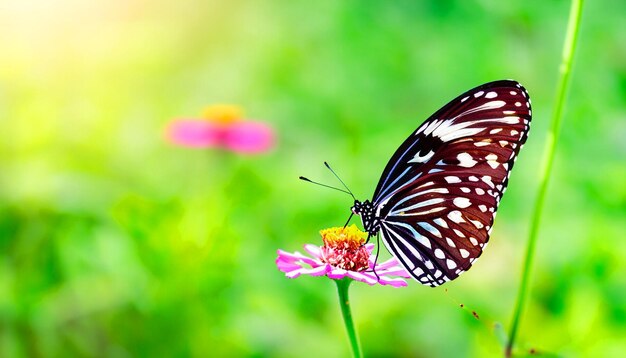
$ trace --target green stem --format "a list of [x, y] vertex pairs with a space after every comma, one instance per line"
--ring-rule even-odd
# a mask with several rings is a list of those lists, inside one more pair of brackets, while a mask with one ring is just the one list
[[340, 280], [334, 280], [336, 283], [339, 297], [339, 301], [343, 318], [352, 349], [354, 358], [358, 358], [362, 357], [362, 354], [358, 337], [353, 321], [351, 312], [348, 292], [349, 286], [353, 280], [349, 278], [345, 278]]
[[556, 101], [552, 116], [550, 128], [546, 139], [543, 164], [540, 176], [540, 183], [531, 220], [528, 239], [521, 280], [508, 341], [505, 352], [505, 357], [511, 357], [513, 347], [519, 327], [522, 311], [524, 307], [529, 284], [531, 268], [543, 209], [550, 175], [554, 160], [556, 146], [562, 120], [562, 114], [567, 90], [570, 80], [572, 61], [578, 38], [583, 0], [572, 0], [560, 68], [560, 76], [557, 88]]

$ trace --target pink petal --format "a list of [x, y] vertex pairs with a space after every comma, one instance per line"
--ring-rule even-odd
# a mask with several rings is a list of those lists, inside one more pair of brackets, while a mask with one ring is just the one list
[[347, 275], [348, 276], [358, 281], [366, 283], [370, 285], [373, 285], [377, 283], [377, 280], [375, 276], [371, 276], [363, 272], [361, 272], [349, 271]]
[[311, 269], [305, 270], [307, 271], [306, 273], [313, 276], [320, 276], [326, 274], [331, 271], [331, 269], [330, 265], [326, 264], [326, 265], [321, 266]]
[[305, 244], [304, 247], [305, 251], [311, 255], [318, 259], [321, 259], [321, 255], [322, 256], [320, 247], [312, 244]]
[[326, 274], [331, 268], [327, 265], [324, 265], [310, 269], [301, 267], [297, 267], [291, 270], [286, 271], [280, 270], [285, 272], [286, 277], [291, 278], [296, 278], [303, 274], [307, 275], [316, 276], [321, 276]]
[[331, 271], [327, 273], [327, 276], [332, 279], [341, 279], [347, 276], [349, 271], [331, 266], [332, 268], [332, 270]]
[[305, 269], [301, 268], [299, 269], [287, 272], [285, 272], [286, 277], [291, 278], [295, 278], [299, 277], [303, 272], [304, 274]]
[[382, 273], [384, 275], [397, 276], [405, 278], [409, 278], [413, 277], [403, 268], [401, 267], [397, 267], [392, 269], [387, 270], [383, 270]]
[[314, 266], [320, 266], [321, 262], [313, 259], [302, 254], [298, 252], [290, 253], [282, 250], [278, 250], [278, 255], [277, 261], [283, 261], [287, 262], [296, 263], [300, 261], [309, 265]]
[[403, 287], [407, 286], [407, 282], [400, 278], [392, 278], [381, 276], [379, 282], [382, 285], [390, 285], [393, 287]]
[[378, 263], [376, 266], [376, 269], [379, 270], [390, 268], [396, 266], [396, 267], [399, 266], [399, 265], [396, 258], [392, 258], [382, 263]]
[[223, 136], [223, 128], [212, 122], [204, 120], [180, 119], [171, 122], [165, 129], [165, 137], [171, 142], [178, 145], [189, 147], [201, 148], [214, 147], [220, 145], [221, 139]]
[[349, 276], [355, 279], [368, 284], [371, 285], [379, 284], [384, 285], [390, 285], [394, 287], [400, 287], [407, 286], [407, 283], [401, 278], [393, 278], [385, 276], [378, 272], [379, 277], [377, 277], [373, 273], [367, 272], [359, 272], [357, 273], [353, 273]]
[[280, 271], [285, 272], [292, 271], [301, 268], [302, 266], [300, 265], [289, 263], [277, 260], [276, 262], [277, 266]]
[[273, 129], [267, 125], [261, 122], [243, 121], [239, 122], [235, 122], [229, 125], [224, 138], [224, 145], [228, 148], [236, 152], [251, 154], [261, 153], [267, 151], [275, 145], [275, 137]]

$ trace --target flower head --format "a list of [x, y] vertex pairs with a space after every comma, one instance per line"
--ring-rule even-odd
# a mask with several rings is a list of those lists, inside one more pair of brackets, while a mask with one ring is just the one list
[[312, 244], [305, 244], [304, 249], [310, 256], [305, 255], [299, 252], [289, 253], [279, 249], [276, 263], [279, 270], [285, 273], [288, 278], [295, 278], [303, 274], [314, 276], [320, 276], [324, 275], [337, 280], [346, 277], [372, 285], [379, 284], [397, 287], [406, 286], [405, 278], [411, 278], [410, 274], [398, 264], [397, 260], [393, 258], [381, 263], [375, 263], [375, 255], [371, 255], [375, 244], [365, 244], [366, 234], [358, 229], [355, 225], [344, 228], [338, 227], [326, 229], [320, 231], [324, 245], [320, 247]]
[[166, 138], [172, 143], [186, 147], [201, 148], [208, 148], [219, 147], [243, 154], [253, 154], [265, 152], [272, 148], [275, 143], [275, 137], [273, 129], [263, 122], [244, 120], [242, 109], [236, 106], [223, 104], [209, 106], [204, 110], [201, 118], [195, 119], [177, 119], [171, 122], [166, 129]]

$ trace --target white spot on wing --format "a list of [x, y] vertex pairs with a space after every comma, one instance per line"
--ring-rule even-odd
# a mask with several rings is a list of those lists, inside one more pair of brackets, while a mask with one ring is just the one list
[[418, 151], [412, 159], [407, 162], [410, 163], [423, 163], [427, 161], [434, 155], [434, 151], [431, 150], [426, 154], [424, 156], [420, 156]]
[[457, 155], [457, 159], [461, 163], [457, 164], [462, 167], [470, 168], [474, 166], [477, 162], [474, 160], [470, 154], [464, 152]]
[[418, 241], [420, 243], [426, 247], [430, 249], [431, 248], [431, 244], [429, 239], [421, 235], [419, 235], [415, 237]]
[[448, 213], [447, 217], [453, 222], [459, 224], [457, 223], [465, 222], [460, 211], [455, 210]]
[[439, 125], [442, 121], [438, 120], [434, 120], [426, 125], [424, 125], [420, 126], [416, 131], [416, 135], [422, 132], [424, 132], [425, 135], [427, 135], [434, 130], [435, 127]]
[[489, 92], [485, 95], [485, 98], [491, 99], [497, 97], [497, 93], [493, 91]]
[[442, 237], [440, 231], [428, 223], [424, 222], [418, 222], [418, 225], [422, 227], [422, 228], [430, 233], [435, 236], [440, 238]]
[[491, 176], [484, 176], [481, 178], [483, 182], [487, 184], [492, 188], [496, 187], [492, 181], [492, 180]]
[[[395, 205], [393, 209], [395, 209], [388, 214], [391, 215], [396, 215], [402, 212], [409, 211], [426, 206], [438, 204], [444, 201], [444, 199], [442, 198], [432, 198], [434, 199], [424, 200], [426, 201], [421, 201], [415, 204], [405, 208], [399, 207], [401, 208], [395, 208], [404, 202], [399, 202]], [[406, 200], [406, 198], [402, 200]]]
[[456, 248], [456, 246], [454, 242], [449, 238], [446, 238], [446, 240], [447, 244], [451, 247]]
[[463, 209], [469, 207], [471, 204], [470, 200], [467, 198], [462, 197], [458, 197], [453, 200], [454, 205], [455, 205], [458, 207]]
[[440, 218], [437, 218], [433, 220], [433, 222], [440, 226], [444, 228], [448, 228], [447, 222], [444, 220]]
[[456, 176], [446, 176], [444, 178], [447, 183], [459, 183], [462, 181]]
[[477, 108], [480, 108], [484, 106], [484, 110], [485, 109], [491, 109], [500, 108], [507, 104], [506, 103], [505, 101], [492, 101], [488, 102], [484, 105]]

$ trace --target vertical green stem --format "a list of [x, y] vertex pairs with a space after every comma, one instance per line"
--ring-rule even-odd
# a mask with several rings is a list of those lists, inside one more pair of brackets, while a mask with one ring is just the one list
[[358, 337], [353, 321], [351, 312], [348, 292], [349, 286], [353, 280], [349, 278], [345, 278], [340, 280], [334, 280], [337, 285], [340, 306], [346, 329], [352, 349], [354, 358], [361, 358], [362, 354]]
[[553, 164], [558, 136], [562, 120], [562, 113], [571, 72], [572, 61], [578, 38], [583, 0], [572, 0], [560, 68], [559, 67], [560, 76], [557, 88], [556, 101], [552, 116], [550, 128], [546, 140], [543, 164], [540, 174], [540, 183], [530, 224], [528, 241], [521, 279], [509, 337], [505, 352], [505, 357], [511, 357], [513, 347], [519, 327], [522, 311], [524, 307], [529, 284], [531, 267], [537, 239], [541, 216], [545, 200], [550, 174]]

